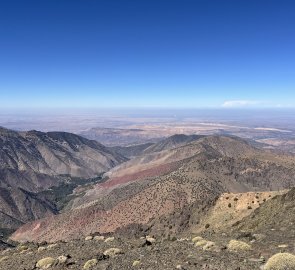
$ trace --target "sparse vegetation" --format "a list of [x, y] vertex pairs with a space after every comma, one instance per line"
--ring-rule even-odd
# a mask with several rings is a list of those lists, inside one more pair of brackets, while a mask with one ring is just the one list
[[123, 253], [121, 249], [119, 248], [110, 248], [106, 250], [103, 254], [107, 256], [111, 256], [111, 257], [115, 256], [119, 254], [122, 254]]
[[4, 257], [0, 257], [0, 263], [5, 261], [9, 259], [9, 257], [7, 256], [2, 256]]
[[208, 241], [203, 239], [201, 240], [200, 240], [196, 242], [195, 241], [195, 246], [198, 247], [206, 245]]
[[56, 263], [57, 265], [57, 260], [51, 257], [47, 257], [42, 259], [37, 262], [36, 267], [40, 269], [47, 269], [55, 265]]
[[84, 264], [83, 269], [91, 269], [98, 264], [98, 260], [96, 259], [93, 259], [89, 260]]
[[41, 192], [38, 194], [44, 196], [47, 198], [51, 201], [55, 203], [56, 206], [58, 211], [62, 211], [64, 207], [68, 204], [68, 202], [75, 198], [79, 196], [81, 196], [85, 193], [79, 194], [72, 194], [75, 188], [79, 187], [77, 186], [82, 186], [91, 188], [92, 185], [103, 181], [101, 176], [96, 177], [94, 178], [88, 179], [66, 176], [70, 179], [66, 182], [59, 184], [61, 185], [51, 187], [50, 189]]
[[106, 243], [114, 241], [116, 239], [113, 237], [109, 237], [105, 239], [104, 242]]
[[251, 245], [250, 245], [247, 243], [243, 241], [233, 240], [231, 240], [227, 246], [228, 250], [236, 252], [243, 251], [251, 250]]
[[203, 250], [211, 250], [216, 246], [214, 242], [210, 241], [206, 241], [208, 242], [203, 246]]
[[194, 237], [192, 238], [192, 242], [195, 242], [193, 243], [203, 240], [203, 237], [199, 236]]
[[273, 255], [267, 262], [264, 268], [264, 270], [291, 270], [295, 269], [295, 257], [293, 254], [287, 253], [280, 253]]

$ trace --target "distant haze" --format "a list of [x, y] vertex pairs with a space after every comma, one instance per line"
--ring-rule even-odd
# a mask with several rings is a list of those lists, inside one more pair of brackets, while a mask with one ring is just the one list
[[68, 131], [78, 133], [85, 130], [96, 127], [111, 128], [130, 128], [138, 126], [151, 125], [160, 126], [164, 124], [178, 124], [187, 125], [205, 123], [221, 124], [232, 125], [240, 127], [267, 128], [276, 128], [281, 129], [294, 130], [295, 110], [289, 109], [278, 109], [274, 110], [266, 109], [257, 110], [251, 109], [246, 110], [228, 109], [212, 110], [208, 109], [204, 110], [190, 109], [108, 109], [101, 110], [97, 109], [64, 109], [54, 110], [46, 109], [16, 110], [0, 109], [0, 126], [17, 130], [29, 130], [34, 129], [44, 131]]

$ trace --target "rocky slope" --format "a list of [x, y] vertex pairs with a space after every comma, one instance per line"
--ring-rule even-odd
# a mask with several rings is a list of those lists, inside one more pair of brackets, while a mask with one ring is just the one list
[[283, 190], [279, 191], [252, 192], [236, 193], [223, 193], [218, 199], [213, 206], [204, 214], [199, 223], [195, 226], [191, 228], [192, 232], [196, 232], [202, 231], [206, 224], [210, 224], [210, 228], [218, 231], [225, 230], [240, 221], [244, 218], [252, 214], [252, 213], [266, 202], [276, 196], [286, 193], [289, 190]]
[[128, 158], [134, 158], [134, 157], [142, 155], [145, 149], [149, 148], [151, 146], [155, 144], [153, 143], [147, 143], [143, 144], [139, 144], [126, 146], [117, 146], [109, 147], [109, 149], [111, 149], [115, 152], [120, 154]]
[[[17, 269], [21, 270], [28, 269], [51, 269], [55, 270], [70, 269], [74, 269], [78, 270], [85, 269], [116, 270], [128, 269], [159, 270], [170, 270], [174, 269], [193, 270], [198, 269], [203, 270], [207, 269], [216, 270], [224, 269], [229, 270], [258, 270], [263, 263], [257, 250], [241, 250], [237, 252], [227, 249], [226, 247], [231, 239], [227, 237], [222, 237], [216, 241], [214, 237], [206, 237], [206, 241], [210, 241], [206, 249], [201, 246], [196, 246], [192, 236], [169, 239], [165, 238], [153, 238], [148, 236], [143, 232], [136, 237], [130, 236], [128, 238], [117, 235], [113, 237], [103, 236], [91, 236], [77, 240], [52, 244], [43, 243], [38, 245], [30, 243], [24, 244], [12, 249], [7, 249], [0, 253], [0, 268], [4, 270]], [[42, 265], [49, 265], [48, 268], [42, 268]]]
[[125, 160], [123, 157], [111, 151], [96, 141], [91, 141], [79, 136], [70, 133], [60, 132], [51, 132], [45, 133], [36, 131], [18, 132], [1, 128], [0, 131], [0, 168], [9, 168], [23, 171], [27, 170], [45, 174], [54, 175], [68, 174], [74, 176], [87, 178], [94, 177], [100, 173], [104, 172]]
[[284, 194], [275, 196], [273, 199], [266, 202], [254, 211], [251, 215], [247, 216], [242, 220], [236, 223], [235, 225], [239, 230], [243, 230], [250, 231], [256, 233], [264, 231], [281, 232], [287, 232], [295, 236], [295, 231], [294, 227], [295, 221], [295, 215], [294, 211], [295, 207], [295, 188], [292, 188], [290, 191]]
[[55, 206], [43, 196], [36, 195], [36, 193], [66, 181], [70, 181], [71, 177], [89, 178], [94, 177], [126, 160], [124, 157], [111, 151], [102, 145], [95, 141], [91, 141], [73, 134], [61, 132], [54, 132], [44, 133], [36, 131], [18, 132], [2, 128], [0, 128], [0, 224], [0, 228], [5, 228], [14, 229], [23, 223], [57, 213]]
[[208, 136], [179, 147], [142, 156], [115, 168], [107, 181], [97, 185], [83, 196], [69, 212], [27, 224], [19, 229], [13, 236], [14, 240], [56, 241], [62, 239], [70, 239], [96, 232], [104, 233], [111, 232], [131, 224], [146, 224], [152, 227], [151, 231], [162, 236], [172, 233], [178, 233], [185, 229], [193, 227], [198, 224], [207, 208], [213, 205], [220, 194], [227, 192], [242, 192], [284, 189], [294, 185], [295, 163], [295, 156], [274, 153], [257, 149], [237, 137], [215, 136]]
[[126, 146], [117, 146], [109, 147], [109, 148], [118, 153], [119, 153], [124, 156], [130, 158], [132, 158], [146, 154], [172, 149], [186, 144], [203, 137], [204, 136], [196, 135], [191, 135], [177, 134], [161, 140], [159, 142], [151, 143], [138, 144]]
[[181, 134], [177, 134], [172, 136], [171, 136], [156, 143], [155, 143], [144, 150], [142, 154], [146, 154], [158, 152], [175, 148], [185, 145], [204, 137], [205, 136], [197, 135], [189, 135]]
[[16, 188], [9, 190], [4, 188], [0, 188], [0, 200], [1, 210], [0, 214], [1, 226], [3, 228], [17, 229], [21, 225], [32, 220], [39, 219], [43, 217], [52, 215], [58, 213], [58, 212], [54, 204], [46, 198], [35, 194], [20, 188]]
[[[236, 225], [229, 224], [220, 231], [207, 226], [202, 231], [195, 233], [188, 230], [164, 236], [156, 236], [151, 232], [152, 226], [131, 225], [121, 229], [112, 234], [92, 234], [85, 237], [81, 235], [75, 240], [61, 241], [51, 244], [45, 242], [16, 244], [16, 246], [0, 246], [0, 269], [6, 270], [15, 269], [51, 269], [55, 270], [70, 269], [100, 269], [105, 270], [118, 269], [169, 270], [173, 269], [188, 270], [218, 270], [222, 269], [231, 270], [293, 270], [295, 260], [294, 249], [295, 237], [292, 210], [294, 206], [294, 199], [295, 189], [283, 192], [285, 194], [264, 193], [224, 194], [219, 199], [218, 206], [223, 214], [234, 213], [229, 207], [223, 207], [224, 201], [236, 203], [236, 209], [248, 204], [252, 200], [264, 199], [258, 207]], [[283, 224], [277, 223], [277, 218], [284, 218]], [[233, 198], [239, 198], [238, 202]], [[266, 220], [266, 226], [262, 223]]]

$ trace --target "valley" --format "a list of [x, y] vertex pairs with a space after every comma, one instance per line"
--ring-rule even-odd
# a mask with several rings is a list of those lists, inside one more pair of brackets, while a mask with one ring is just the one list
[[[288, 201], [293, 204], [291, 187], [295, 186], [295, 156], [291, 153], [269, 149], [251, 140], [229, 135], [192, 135], [178, 134], [142, 144], [106, 147], [92, 140], [68, 133], [18, 132], [2, 129], [2, 140], [5, 146], [1, 151], [3, 176], [1, 181], [3, 202], [1, 206], [2, 256], [0, 260], [0, 269], [10, 269], [19, 264], [18, 260], [10, 261], [11, 256], [17, 252], [19, 259], [23, 261], [23, 269], [33, 269], [42, 255], [52, 257], [52, 269], [82, 269], [88, 260], [95, 260], [92, 269], [132, 269], [135, 261], [140, 269], [219, 269], [241, 269], [259, 269], [273, 253], [279, 252], [278, 246], [284, 246], [283, 251], [292, 252], [293, 229], [287, 229], [292, 217], [287, 218], [286, 227], [276, 227], [275, 223], [268, 224], [265, 220], [283, 213]], [[245, 250], [232, 250], [231, 243], [236, 240], [252, 247]], [[121, 249], [117, 255], [102, 255], [107, 248]], [[66, 256], [65, 263], [58, 260], [61, 255]], [[152, 236], [156, 242], [144, 242]], [[86, 247], [82, 253], [78, 252], [80, 246]], [[114, 237], [109, 243], [101, 240]], [[194, 239], [199, 236], [199, 245]], [[179, 254], [176, 258], [172, 258], [174, 253]], [[283, 229], [286, 235], [279, 234]], [[271, 232], [276, 236], [271, 238]]]

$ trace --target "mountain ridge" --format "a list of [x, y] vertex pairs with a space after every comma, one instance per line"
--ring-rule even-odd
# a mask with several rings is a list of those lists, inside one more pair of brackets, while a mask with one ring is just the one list
[[66, 181], [71, 181], [71, 177], [90, 178], [98, 176], [112, 167], [128, 159], [110, 150], [106, 147], [96, 141], [92, 141], [77, 135], [65, 132], [42, 132], [34, 130], [28, 131], [16, 131], [0, 127], [0, 190], [0, 210], [2, 214], [0, 221], [0, 228], [16, 229], [20, 225], [31, 220], [41, 218], [45, 216], [57, 214], [57, 209], [45, 198], [35, 194], [52, 186], [57, 186]]
[[[226, 192], [239, 192], [273, 190], [277, 188], [284, 189], [295, 184], [294, 174], [295, 170], [293, 166], [295, 160], [293, 156], [278, 155], [269, 151], [261, 150], [254, 147], [247, 142], [238, 138], [225, 136], [208, 136], [176, 148], [155, 153], [155, 159], [140, 157], [141, 161], [147, 162], [151, 168], [158, 164], [169, 166], [170, 162], [178, 162], [177, 166], [168, 168], [164, 173], [145, 175], [130, 182], [109, 184], [117, 177], [125, 177], [124, 174], [112, 176], [104, 182], [95, 186], [83, 196], [86, 202], [85, 206], [72, 209], [66, 213], [27, 224], [19, 229], [11, 238], [15, 240], [51, 241], [72, 239], [95, 232], [104, 233], [114, 232], [118, 229], [131, 224], [147, 224], [162, 217], [179, 213], [186, 208], [193, 210], [189, 205], [202, 205], [206, 201], [207, 206], [215, 202], [217, 197]], [[142, 171], [142, 166], [134, 168], [134, 174]], [[173, 217], [167, 227], [174, 229]], [[161, 233], [167, 233], [167, 229], [156, 229]], [[125, 172], [129, 172], [134, 163], [128, 168]], [[92, 197], [92, 202], [87, 200], [87, 196]], [[133, 162], [132, 160], [126, 162], [124, 166]], [[82, 200], [78, 205], [84, 205]], [[66, 227], [65, 231], [60, 224]]]

